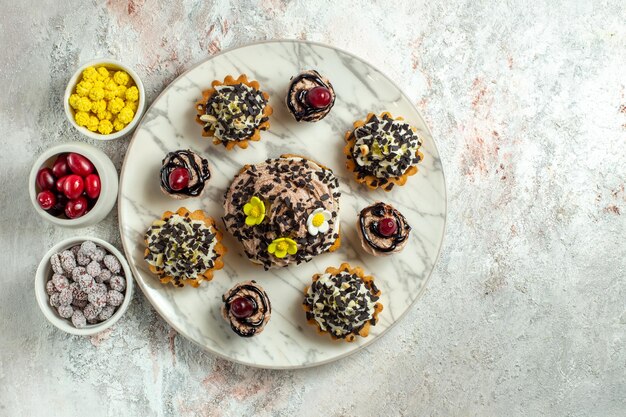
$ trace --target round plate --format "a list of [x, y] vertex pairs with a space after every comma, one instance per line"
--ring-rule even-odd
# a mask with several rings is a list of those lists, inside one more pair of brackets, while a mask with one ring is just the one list
[[[139, 287], [162, 317], [181, 334], [209, 351], [232, 361], [265, 368], [297, 368], [323, 364], [346, 356], [376, 340], [402, 317], [419, 297], [435, 265], [443, 238], [446, 216], [446, 193], [444, 176], [437, 148], [421, 115], [396, 85], [379, 71], [355, 56], [328, 46], [302, 41], [276, 41], [253, 44], [224, 52], [197, 65], [172, 82], [153, 103], [138, 127], [126, 154], [120, 181], [119, 216], [123, 246]], [[167, 210], [173, 211], [182, 206], [203, 210], [216, 219], [223, 232], [223, 195], [235, 175], [244, 164], [257, 163], [284, 153], [301, 154], [330, 167], [339, 179], [341, 192], [341, 247], [337, 252], [320, 255], [308, 263], [275, 270], [265, 271], [247, 260], [238, 242], [226, 232], [223, 242], [228, 248], [224, 269], [216, 272], [213, 280], [196, 289], [163, 285], [150, 273], [144, 260], [144, 234], [151, 222]], [[344, 133], [352, 127], [353, 121], [364, 118], [369, 111], [378, 114], [384, 111], [403, 117], [419, 131], [423, 139], [424, 160], [415, 176], [410, 177], [405, 186], [394, 188], [391, 192], [371, 191], [354, 181], [352, 173], [347, 170], [343, 153]], [[302, 308], [303, 290], [313, 275], [344, 262], [363, 267], [382, 291], [381, 301], [384, 307], [377, 325], [371, 328], [369, 337], [350, 343], [331, 340], [328, 335], [318, 335], [315, 327], [307, 324]], [[195, 122], [195, 103], [214, 80], [243, 73], [259, 81], [262, 90], [270, 94], [270, 103], [274, 110], [269, 131], [262, 132], [260, 142], [251, 142], [248, 148], [229, 151], [201, 136], [201, 126]], [[413, 229], [408, 244], [401, 253], [386, 257], [374, 257], [361, 250], [356, 228], [357, 214], [363, 207], [379, 200], [391, 203], [405, 215]], [[239, 338], [221, 316], [221, 295], [237, 282], [253, 279], [265, 288], [272, 302], [272, 317], [262, 334], [251, 338]], [[177, 201], [163, 194], [158, 186], [161, 161], [167, 152], [183, 148], [193, 150], [209, 160], [212, 175], [201, 198]], [[316, 123], [296, 122], [287, 111], [284, 101], [290, 78], [305, 69], [316, 69], [331, 80], [337, 95], [335, 106], [326, 118]]]

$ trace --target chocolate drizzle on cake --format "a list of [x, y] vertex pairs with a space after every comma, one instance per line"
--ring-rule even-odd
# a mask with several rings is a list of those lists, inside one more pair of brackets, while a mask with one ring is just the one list
[[[223, 303], [222, 310], [223, 317], [230, 322], [231, 329], [238, 335], [242, 337], [251, 337], [263, 331], [264, 327], [269, 320], [271, 313], [271, 303], [265, 291], [254, 281], [249, 281], [238, 284], [222, 296]], [[239, 297], [243, 297], [249, 300], [253, 305], [253, 311], [248, 317], [242, 318], [238, 318], [233, 315], [231, 311], [231, 302]]]
[[[162, 167], [160, 171], [160, 178], [161, 186], [167, 193], [174, 194], [180, 194], [192, 197], [197, 197], [202, 193], [205, 183], [211, 176], [207, 160], [201, 157], [189, 150], [179, 150], [168, 153], [162, 162]], [[171, 188], [169, 178], [172, 171], [179, 167], [185, 168], [189, 171], [190, 179], [188, 186], [178, 191]]]
[[[359, 231], [362, 239], [374, 252], [378, 252], [386, 254], [399, 251], [405, 246], [410, 232], [412, 230], [405, 217], [397, 210], [390, 205], [380, 202], [378, 202], [363, 209], [359, 215]], [[389, 236], [385, 236], [379, 232], [379, 221], [385, 218], [391, 218], [395, 221], [396, 227], [396, 232]]]
[[[292, 78], [286, 99], [286, 103], [289, 110], [297, 121], [306, 121], [311, 122], [320, 120], [325, 117], [333, 106], [335, 101], [335, 93], [332, 84], [315, 70], [309, 70], [303, 72]], [[317, 108], [313, 106], [308, 102], [307, 97], [308, 92], [315, 87], [323, 87], [329, 90], [331, 97], [331, 101], [328, 106], [321, 108]]]

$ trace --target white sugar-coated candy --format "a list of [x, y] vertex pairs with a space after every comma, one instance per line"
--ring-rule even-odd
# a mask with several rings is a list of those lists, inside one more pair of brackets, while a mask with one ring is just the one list
[[91, 261], [86, 267], [86, 272], [93, 277], [97, 277], [101, 272], [101, 268], [100, 264], [96, 261]]
[[114, 290], [110, 290], [107, 294], [107, 304], [116, 307], [122, 304], [124, 300], [124, 294], [118, 291]]
[[79, 276], [78, 283], [80, 287], [81, 290], [87, 292], [87, 293], [91, 291], [95, 284], [94, 278], [87, 274], [82, 274], [84, 275]]
[[116, 309], [112, 306], [106, 306], [102, 308], [102, 310], [98, 316], [98, 320], [103, 321], [108, 320], [113, 314], [115, 310]]
[[76, 257], [78, 252], [80, 249], [80, 245], [76, 245], [70, 248], [70, 250], [74, 255], [74, 257]]
[[72, 251], [68, 250], [66, 250], [61, 253], [60, 258], [61, 263], [62, 267], [66, 273], [71, 274], [72, 270], [76, 267], [76, 260], [74, 255]]
[[59, 315], [63, 318], [69, 318], [73, 316], [74, 310], [70, 305], [60, 305], [57, 310]]
[[85, 266], [89, 264], [92, 260], [90, 256], [84, 252], [81, 249], [76, 256], [78, 265]]
[[69, 305], [72, 303], [73, 299], [73, 293], [72, 289], [68, 287], [59, 292], [59, 301], [60, 305]]
[[103, 261], [108, 270], [115, 274], [119, 273], [121, 269], [121, 265], [118, 259], [113, 255], [106, 255]]
[[62, 267], [60, 258], [60, 254], [53, 254], [50, 259], [50, 262], [52, 269], [55, 274], [64, 274], [65, 271], [64, 271]]
[[50, 297], [49, 302], [52, 307], [57, 307], [61, 306], [59, 296], [60, 298], [60, 293], [57, 292], [57, 293], [52, 294]]
[[67, 278], [63, 275], [59, 274], [54, 274], [51, 280], [55, 287], [57, 291], [60, 291], [69, 287], [69, 282]]
[[110, 280], [111, 277], [113, 276], [111, 272], [107, 269], [103, 269], [101, 273], [95, 278], [97, 283], [104, 283]]
[[95, 261], [100, 262], [103, 260], [106, 253], [101, 247], [97, 247], [95, 251], [90, 255], [91, 259]]
[[110, 289], [118, 291], [123, 293], [126, 287], [126, 282], [124, 278], [120, 276], [113, 276], [109, 281]]
[[77, 281], [80, 275], [85, 274], [86, 272], [86, 268], [82, 266], [78, 266], [72, 270], [71, 277], [74, 281]]
[[108, 291], [108, 289], [106, 285], [102, 283], [96, 283], [95, 286], [94, 291], [99, 293], [106, 294]]
[[107, 293], [105, 292], [95, 291], [88, 294], [88, 300], [91, 304], [100, 309], [106, 306], [107, 302]]
[[71, 317], [71, 320], [73, 324], [76, 328], [82, 328], [86, 326], [86, 319], [82, 311], [77, 309], [75, 309]]
[[101, 308], [99, 308], [90, 303], [84, 308], [83, 313], [87, 321], [92, 320], [96, 320], [101, 310]]
[[46, 292], [48, 295], [52, 295], [53, 293], [57, 292], [52, 280], [50, 280], [46, 282]]
[[[82, 309], [88, 304], [88, 300], [81, 300], [74, 298], [74, 299], [72, 302], [72, 306], [74, 306], [76, 308]], [[85, 295], [86, 297], [86, 294]]]
[[80, 250], [85, 254], [89, 256], [94, 253], [97, 248], [97, 245], [92, 241], [84, 241], [80, 246]]

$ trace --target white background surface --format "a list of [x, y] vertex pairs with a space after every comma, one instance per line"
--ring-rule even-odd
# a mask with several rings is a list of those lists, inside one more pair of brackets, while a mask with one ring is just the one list
[[[626, 109], [624, 65], [626, 61], [626, 10], [622, 2], [542, 1], [530, 8], [502, 2], [462, 1], [427, 3], [404, 0], [355, 4], [322, 1], [296, 2], [271, 1], [231, 4], [227, 2], [113, 1], [107, 3], [10, 1], [1, 2], [0, 123], [3, 134], [0, 156], [1, 211], [0, 372], [0, 416], [227, 415], [378, 416], [382, 415], [525, 416], [621, 416], [626, 408], [626, 307], [624, 234], [626, 229]], [[56, 242], [74, 233], [43, 222], [31, 208], [25, 184], [31, 163], [42, 150], [62, 141], [82, 140], [64, 119], [61, 99], [65, 83], [80, 62], [108, 54], [134, 67], [143, 78], [149, 102], [178, 74], [213, 52], [255, 40], [278, 37], [304, 38], [330, 43], [355, 53], [382, 69], [402, 86], [424, 114], [439, 145], [447, 175], [449, 198], [448, 229], [441, 260], [420, 303], [387, 336], [367, 349], [340, 362], [318, 368], [289, 372], [255, 370], [213, 358], [171, 331], [139, 293], [128, 312], [111, 331], [90, 339], [65, 335], [48, 324], [36, 306], [32, 285], [38, 259]], [[119, 244], [115, 212], [101, 224], [81, 231]], [[98, 144], [120, 166], [127, 141]]]

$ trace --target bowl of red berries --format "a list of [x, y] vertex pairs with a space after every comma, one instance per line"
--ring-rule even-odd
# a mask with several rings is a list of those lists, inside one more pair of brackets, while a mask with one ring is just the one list
[[38, 157], [32, 168], [29, 179], [29, 191], [34, 208], [43, 218], [57, 225], [71, 228], [84, 227], [98, 223], [110, 212], [116, 202], [118, 189], [118, 174], [112, 162], [103, 152], [92, 146], [84, 143], [67, 143], [50, 148]]

